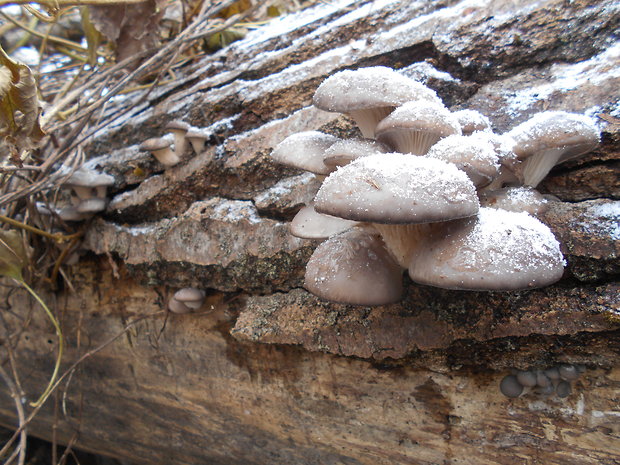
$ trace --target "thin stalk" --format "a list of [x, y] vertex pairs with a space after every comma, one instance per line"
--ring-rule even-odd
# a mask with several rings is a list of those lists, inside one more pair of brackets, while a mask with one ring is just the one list
[[59, 343], [58, 354], [52, 376], [45, 390], [36, 402], [30, 404], [31, 407], [37, 407], [45, 400], [53, 388], [58, 375], [64, 349], [64, 338], [58, 321], [42, 299], [39, 296], [25, 281], [15, 280], [21, 284], [42, 307], [55, 328]]

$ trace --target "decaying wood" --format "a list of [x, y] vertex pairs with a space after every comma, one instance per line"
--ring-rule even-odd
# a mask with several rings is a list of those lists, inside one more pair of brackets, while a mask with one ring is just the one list
[[[101, 118], [112, 121], [107, 131], [98, 134], [88, 146], [89, 165], [113, 174], [117, 179], [108, 211], [89, 225], [82, 262], [66, 271], [73, 289], [53, 293], [40, 289], [45, 299], [56, 308], [67, 340], [64, 368], [122, 331], [128, 321], [147, 316], [114, 342], [86, 359], [58, 390], [56, 414], [52, 400], [35, 418], [28, 431], [48, 438], [54, 429], [65, 442], [78, 430], [80, 447], [140, 463], [217, 464], [567, 464], [611, 464], [620, 462], [620, 350], [619, 233], [620, 196], [617, 111], [618, 49], [613, 40], [620, 13], [614, 1], [389, 1], [329, 3], [276, 21], [219, 53], [186, 66], [178, 80], [151, 93], [149, 101], [134, 106], [139, 96], [130, 94], [111, 103]], [[488, 115], [497, 133], [505, 131], [542, 109], [584, 112], [599, 119], [604, 136], [600, 148], [583, 158], [553, 171], [540, 187], [560, 198], [543, 217], [561, 242], [569, 264], [562, 280], [551, 287], [526, 292], [494, 293], [447, 291], [406, 283], [406, 297], [400, 304], [374, 308], [355, 307], [322, 302], [301, 288], [304, 266], [317, 243], [290, 237], [286, 224], [319, 187], [315, 177], [276, 165], [269, 158], [270, 149], [290, 133], [317, 129], [346, 138], [357, 133], [349, 119], [312, 108], [311, 96], [320, 81], [338, 69], [385, 64], [428, 83], [452, 109], [474, 108]], [[1, 335], [3, 344], [13, 343], [25, 399], [36, 400], [50, 375], [56, 350], [54, 332], [33, 301], [18, 289], [2, 288], [7, 331]], [[588, 369], [565, 400], [528, 393], [512, 401], [499, 394], [498, 383], [513, 368], [544, 368], [560, 362], [585, 364]], [[165, 123], [176, 118], [213, 132], [204, 152], [166, 171], [137, 147], [144, 139], [162, 134]], [[197, 314], [173, 315], [162, 312], [174, 290], [188, 285], [208, 290], [208, 301]], [[0, 422], [15, 426], [14, 403], [5, 387], [0, 391]], [[113, 117], [129, 107], [120, 121]]]

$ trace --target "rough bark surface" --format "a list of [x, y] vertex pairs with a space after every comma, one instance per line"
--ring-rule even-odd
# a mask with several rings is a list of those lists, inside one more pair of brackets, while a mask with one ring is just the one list
[[[89, 164], [117, 177], [109, 210], [91, 224], [84, 242], [85, 258], [67, 271], [73, 288], [59, 293], [40, 292], [58, 311], [67, 340], [64, 368], [114, 336], [133, 318], [147, 316], [114, 342], [86, 359], [61, 387], [56, 412], [52, 401], [34, 419], [30, 433], [67, 441], [78, 431], [81, 447], [139, 463], [214, 464], [611, 464], [620, 463], [620, 299], [619, 295], [620, 213], [618, 70], [620, 50], [614, 39], [620, 20], [620, 9], [615, 1], [374, 1], [334, 1], [273, 22], [219, 53], [184, 67], [178, 80], [154, 92], [145, 103], [132, 93], [108, 106], [105, 119], [129, 110], [89, 143]], [[338, 69], [384, 64], [426, 82], [452, 109], [473, 108], [487, 114], [497, 132], [504, 132], [542, 109], [573, 111], [597, 117], [604, 135], [600, 148], [580, 160], [555, 169], [540, 188], [560, 198], [542, 218], [559, 238], [569, 265], [562, 280], [550, 287], [526, 292], [494, 293], [448, 291], [406, 283], [406, 298], [399, 304], [370, 308], [331, 304], [314, 297], [301, 288], [305, 263], [318, 243], [289, 236], [287, 223], [320, 185], [314, 176], [278, 166], [269, 159], [271, 148], [291, 133], [316, 129], [346, 138], [357, 133], [349, 119], [310, 106], [316, 85]], [[26, 399], [34, 400], [49, 379], [56, 349], [54, 332], [34, 303], [20, 290], [2, 288], [7, 326], [18, 331], [12, 337]], [[499, 394], [498, 381], [513, 368], [544, 368], [560, 362], [583, 363], [589, 368], [566, 399], [528, 394], [512, 401]], [[166, 171], [137, 147], [143, 139], [161, 134], [165, 123], [175, 118], [212, 131], [204, 152]], [[166, 301], [176, 289], [191, 286], [208, 290], [208, 302], [196, 315], [166, 315]], [[0, 391], [0, 422], [15, 425], [12, 398]]]

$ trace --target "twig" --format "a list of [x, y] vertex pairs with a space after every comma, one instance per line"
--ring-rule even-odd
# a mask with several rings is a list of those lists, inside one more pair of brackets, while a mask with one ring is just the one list
[[2, 366], [0, 364], [0, 376], [4, 381], [8, 388], [11, 396], [14, 400], [17, 413], [18, 416], [19, 428], [21, 428], [20, 437], [20, 442], [18, 446], [8, 459], [4, 463], [4, 465], [9, 465], [19, 453], [18, 465], [23, 465], [25, 460], [27, 432], [25, 415], [21, 401], [21, 396], [17, 389], [16, 385], [13, 382]]
[[111, 344], [126, 333], [130, 329], [138, 323], [149, 318], [152, 318], [163, 314], [165, 311], [159, 311], [152, 314], [141, 316], [125, 325], [122, 331], [107, 340], [99, 346], [85, 353], [66, 370], [57, 380], [41, 401], [32, 411], [21, 426], [16, 430], [11, 438], [0, 451], [0, 457], [4, 454], [15, 440], [38, 413], [48, 398], [58, 387], [83, 361], [99, 352]]

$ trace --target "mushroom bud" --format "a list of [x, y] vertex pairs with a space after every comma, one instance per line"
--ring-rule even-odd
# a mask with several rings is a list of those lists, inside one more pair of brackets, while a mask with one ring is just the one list
[[175, 293], [168, 303], [169, 310], [175, 313], [181, 314], [188, 313], [199, 308], [203, 305], [205, 297], [205, 291], [193, 288], [183, 288]]

